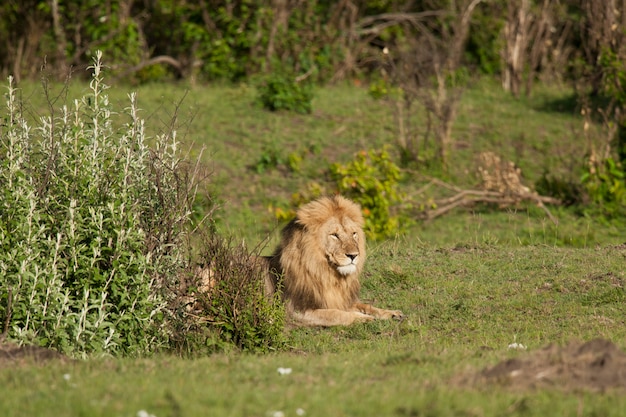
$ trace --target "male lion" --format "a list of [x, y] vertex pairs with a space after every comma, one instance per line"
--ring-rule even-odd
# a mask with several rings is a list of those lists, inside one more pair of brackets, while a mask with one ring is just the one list
[[280, 243], [272, 256], [268, 258], [274, 288], [281, 288], [288, 316], [296, 325], [321, 326], [347, 325], [357, 322], [363, 322], [378, 319], [403, 318], [403, 313], [396, 310], [384, 310], [359, 301], [360, 282], [359, 277], [365, 262], [365, 236], [362, 229], [364, 222], [359, 206], [344, 197], [334, 196], [320, 198], [301, 207], [297, 212], [296, 217], [283, 229]]

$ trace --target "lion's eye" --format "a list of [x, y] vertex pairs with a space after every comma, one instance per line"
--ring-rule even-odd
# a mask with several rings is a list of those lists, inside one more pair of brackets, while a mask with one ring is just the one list
[[336, 233], [331, 233], [331, 235], [330, 236], [335, 239], [339, 239], [339, 235]]

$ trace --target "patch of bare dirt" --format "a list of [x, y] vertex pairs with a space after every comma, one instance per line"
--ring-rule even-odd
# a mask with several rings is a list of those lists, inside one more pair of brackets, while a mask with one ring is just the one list
[[0, 343], [0, 368], [7, 367], [11, 367], [17, 365], [39, 363], [44, 363], [52, 360], [69, 361], [68, 357], [54, 350], [36, 346], [19, 346], [15, 344], [7, 342]]
[[587, 390], [597, 392], [602, 392], [608, 390], [626, 390], [626, 354], [610, 341], [603, 339], [595, 339], [587, 342], [571, 342], [567, 345], [562, 347], [552, 344], [542, 349], [525, 354], [517, 358], [508, 359], [473, 375], [463, 375], [455, 378], [455, 382], [465, 386], [478, 386], [486, 384], [495, 384], [517, 389], [529, 389], [554, 388], [568, 391]]

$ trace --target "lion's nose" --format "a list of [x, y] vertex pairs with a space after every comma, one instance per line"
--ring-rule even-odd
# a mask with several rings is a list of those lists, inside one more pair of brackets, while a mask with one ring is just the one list
[[351, 253], [347, 253], [346, 255], [352, 262], [357, 258], [358, 254]]

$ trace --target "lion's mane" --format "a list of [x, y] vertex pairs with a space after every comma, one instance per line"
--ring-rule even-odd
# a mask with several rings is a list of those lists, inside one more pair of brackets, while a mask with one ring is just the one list
[[[359, 206], [347, 199], [340, 196], [332, 196], [319, 199], [305, 205], [298, 210], [295, 218], [283, 229], [281, 241], [270, 260], [271, 269], [278, 278], [278, 287], [282, 290], [288, 311], [302, 311], [320, 309], [330, 309], [349, 310], [358, 299], [360, 288], [359, 276], [363, 268], [365, 257], [365, 236], [363, 232], [364, 220]], [[330, 223], [341, 228], [357, 241], [351, 244], [358, 246], [358, 259], [355, 270], [350, 273], [342, 273], [328, 261], [328, 248], [324, 246], [326, 232]]]

